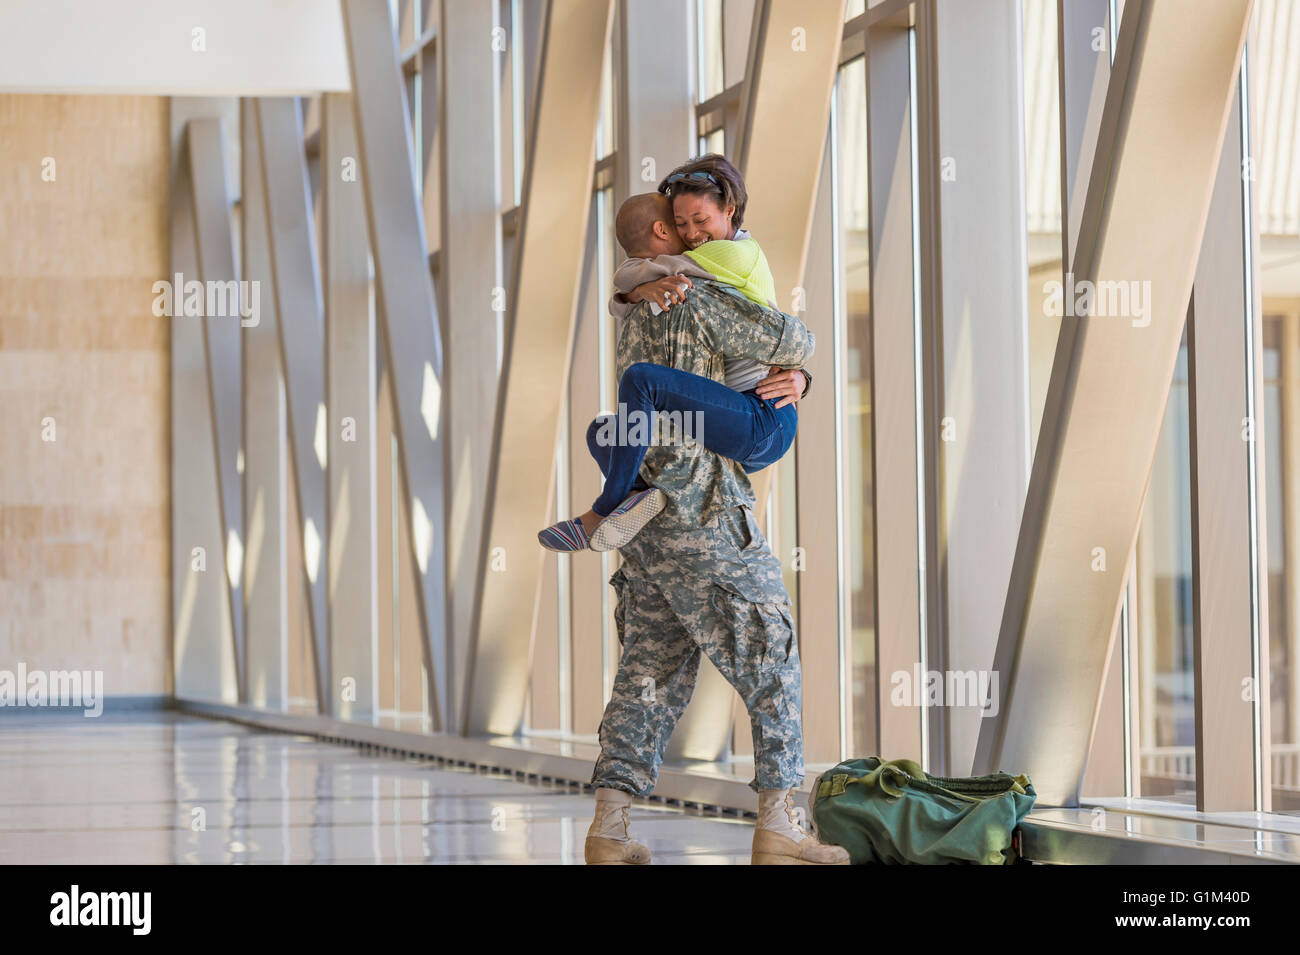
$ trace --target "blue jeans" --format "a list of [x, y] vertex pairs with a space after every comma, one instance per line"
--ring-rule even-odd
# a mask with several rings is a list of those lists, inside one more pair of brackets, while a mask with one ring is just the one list
[[[592, 510], [604, 518], [635, 490], [646, 488], [638, 474], [653, 432], [654, 412], [681, 413], [684, 431], [709, 450], [739, 462], [747, 473], [763, 469], [781, 458], [790, 447], [797, 428], [797, 412], [794, 403], [775, 409], [777, 399], [761, 399], [753, 389], [742, 394], [704, 376], [640, 361], [629, 366], [619, 381], [618, 400], [624, 420], [621, 428], [617, 415], [600, 415], [588, 426], [587, 444], [607, 481]], [[638, 429], [638, 420], [647, 424]], [[642, 412], [640, 419], [632, 412]]]

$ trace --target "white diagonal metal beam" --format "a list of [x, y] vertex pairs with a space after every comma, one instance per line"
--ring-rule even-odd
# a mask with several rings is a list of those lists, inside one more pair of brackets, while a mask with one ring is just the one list
[[[1063, 270], [1073, 261], [1105, 100], [1113, 49], [1110, 0], [1057, 0], [1061, 164], [1062, 256]], [[1124, 694], [1129, 681], [1136, 683], [1137, 655], [1138, 588], [1135, 573], [1131, 570], [1113, 649], [1106, 667], [1099, 719], [1090, 750], [1083, 792], [1098, 795], [1141, 795], [1140, 757], [1137, 732], [1138, 692]], [[1035, 320], [1055, 323], [1055, 335], [1049, 336], [1053, 350], [1059, 333], [1060, 319], [1043, 316]]]
[[282, 367], [277, 330], [265, 202], [261, 177], [261, 162], [255, 105], [250, 99], [241, 100], [241, 126], [243, 275], [249, 283], [258, 283], [259, 321], [243, 330], [244, 436], [244, 570], [247, 659], [247, 702], [258, 707], [278, 709], [288, 705], [288, 618], [286, 442], [287, 428]]
[[[225, 534], [212, 425], [211, 395], [201, 319], [170, 310], [170, 328], [172, 616], [174, 639], [173, 674], [176, 696], [191, 699], [217, 699], [232, 703], [240, 701], [228, 579], [223, 559]], [[196, 279], [199, 272], [190, 181], [186, 126], [191, 119], [222, 116], [229, 102], [175, 98], [171, 101], [172, 193], [170, 233], [171, 268], [167, 283]]]
[[330, 684], [325, 566], [328, 549], [325, 504], [325, 435], [323, 319], [316, 251], [314, 220], [298, 104], [293, 98], [265, 98], [256, 100], [263, 192], [266, 204], [278, 336], [286, 392], [289, 439], [299, 518], [298, 530], [304, 558], [302, 579], [306, 587], [318, 707], [326, 714], [334, 715], [337, 696]]
[[[246, 699], [246, 662], [242, 597], [242, 482], [236, 466], [242, 445], [241, 317], [225, 166], [225, 143], [219, 118], [192, 119], [188, 126], [191, 195], [199, 277], [205, 284], [203, 323], [215, 457], [224, 534], [223, 569], [227, 577], [240, 700]], [[209, 314], [213, 305], [222, 305], [223, 314]], [[224, 287], [221, 295], [210, 292]]]

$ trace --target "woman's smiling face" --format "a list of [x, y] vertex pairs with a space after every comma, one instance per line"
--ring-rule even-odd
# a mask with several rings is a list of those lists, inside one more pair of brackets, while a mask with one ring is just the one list
[[688, 249], [693, 250], [708, 241], [730, 239], [733, 233], [730, 222], [735, 206], [720, 207], [714, 198], [706, 194], [683, 192], [673, 197], [673, 209], [676, 229]]

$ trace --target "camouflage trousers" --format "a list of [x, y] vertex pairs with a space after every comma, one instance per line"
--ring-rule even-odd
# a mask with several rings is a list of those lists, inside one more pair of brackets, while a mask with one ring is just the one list
[[666, 744], [693, 693], [702, 651], [742, 697], [750, 718], [755, 758], [753, 790], [795, 787], [804, 777], [801, 718], [801, 669], [788, 594], [781, 579], [781, 568], [747, 507], [729, 508], [710, 524], [693, 530], [653, 533], [655, 520], [622, 549], [625, 564], [609, 578], [618, 595], [615, 617], [622, 653], [612, 693], [599, 728], [600, 751], [591, 784], [645, 796], [654, 789]]

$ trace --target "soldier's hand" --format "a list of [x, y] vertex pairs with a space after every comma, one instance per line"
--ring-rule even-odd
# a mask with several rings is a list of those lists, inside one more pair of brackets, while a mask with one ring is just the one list
[[785, 370], [774, 366], [769, 371], [768, 376], [760, 381], [755, 390], [757, 395], [762, 399], [780, 398], [775, 407], [780, 408], [798, 401], [802, 396], [807, 384], [807, 378], [801, 370]]
[[685, 300], [687, 288], [694, 288], [691, 279], [683, 274], [664, 277], [638, 286], [626, 296], [631, 302], [650, 301], [663, 308], [668, 308]]

